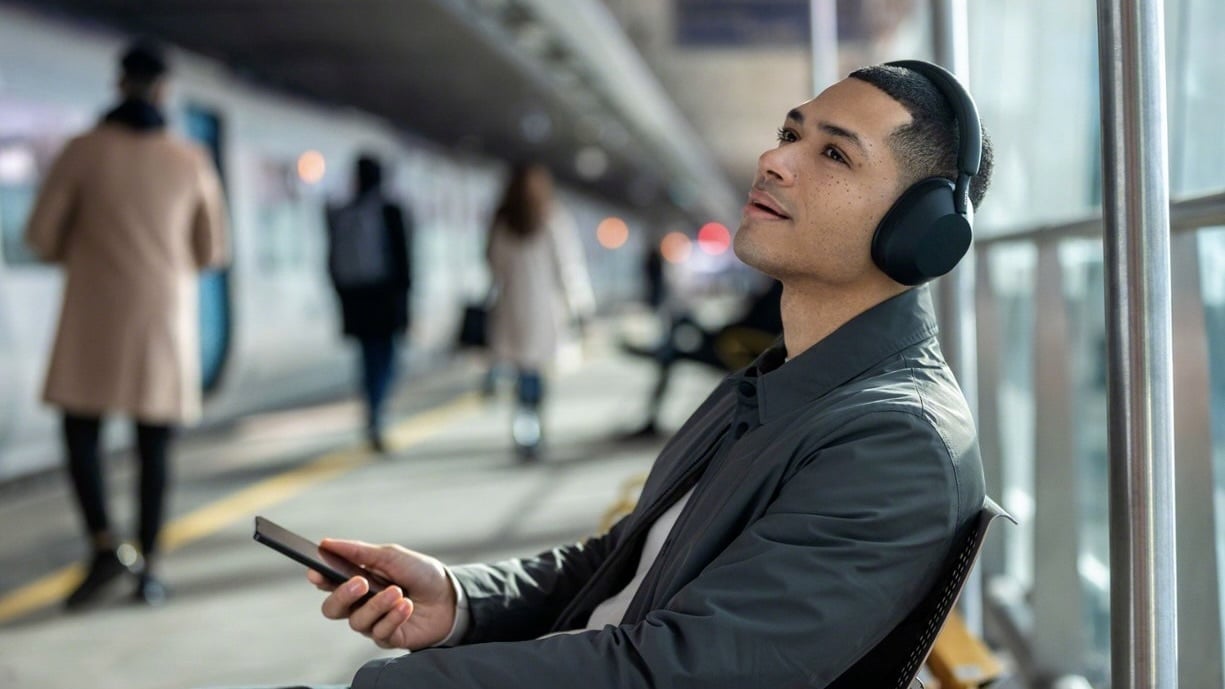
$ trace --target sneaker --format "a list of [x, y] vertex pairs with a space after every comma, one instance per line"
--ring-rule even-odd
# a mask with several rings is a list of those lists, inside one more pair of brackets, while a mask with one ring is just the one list
[[518, 455], [525, 460], [535, 459], [538, 451], [542, 435], [540, 418], [537, 411], [530, 409], [519, 409], [515, 414], [512, 424], [512, 436]]
[[73, 592], [65, 599], [65, 607], [70, 610], [80, 609], [97, 598], [110, 582], [123, 575], [133, 573], [131, 568], [121, 558], [116, 549], [96, 550], [86, 576]]
[[138, 583], [133, 593], [132, 598], [134, 602], [152, 606], [159, 606], [165, 603], [169, 596], [168, 590], [162, 582], [151, 574], [143, 572], [139, 577]]

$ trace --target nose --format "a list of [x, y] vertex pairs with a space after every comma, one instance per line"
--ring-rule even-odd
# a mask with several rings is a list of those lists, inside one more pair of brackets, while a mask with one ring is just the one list
[[758, 179], [771, 180], [781, 185], [786, 186], [792, 184], [794, 180], [794, 174], [790, 169], [784, 147], [777, 147], [766, 150], [758, 157], [757, 174]]

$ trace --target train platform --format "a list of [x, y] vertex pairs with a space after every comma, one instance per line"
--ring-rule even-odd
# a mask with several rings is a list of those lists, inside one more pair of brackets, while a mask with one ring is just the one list
[[[124, 582], [89, 611], [66, 613], [60, 603], [82, 572], [85, 549], [66, 478], [57, 473], [0, 486], [0, 521], [7, 525], [0, 547], [0, 686], [9, 689], [182, 689], [234, 685], [346, 682], [365, 660], [388, 653], [318, 612], [323, 595], [306, 582], [303, 568], [252, 540], [252, 517], [262, 514], [312, 539], [333, 536], [403, 544], [454, 564], [526, 554], [597, 531], [604, 512], [617, 500], [626, 480], [648, 468], [663, 438], [626, 440], [623, 435], [640, 423], [655, 370], [648, 361], [625, 357], [604, 337], [552, 377], [544, 420], [547, 443], [538, 462], [524, 464], [515, 458], [509, 434], [511, 409], [509, 384], [491, 399], [478, 395], [479, 361], [458, 359], [444, 369], [401, 382], [386, 456], [366, 451], [357, 430], [360, 410], [356, 399], [341, 399], [251, 416], [225, 426], [187, 433], [179, 444], [161, 573], [173, 596], [163, 605], [153, 608], [128, 601], [133, 581]], [[708, 392], [719, 375], [696, 365], [678, 365], [662, 412], [663, 429], [674, 429]], [[134, 521], [133, 461], [116, 456], [110, 471], [112, 510], [118, 532], [126, 535]]]

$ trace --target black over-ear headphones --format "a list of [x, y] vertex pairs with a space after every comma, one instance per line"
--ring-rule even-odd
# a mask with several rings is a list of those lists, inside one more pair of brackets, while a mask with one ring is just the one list
[[981, 130], [975, 102], [953, 75], [942, 67], [918, 60], [902, 60], [885, 64], [913, 70], [931, 81], [952, 108], [959, 128], [958, 175], [956, 184], [943, 177], [930, 177], [917, 182], [905, 190], [885, 215], [876, 230], [872, 241], [871, 254], [876, 265], [893, 280], [906, 285], [916, 285], [940, 276], [952, 270], [969, 248], [972, 236], [970, 218], [969, 186], [971, 178], [978, 173], [982, 151]]

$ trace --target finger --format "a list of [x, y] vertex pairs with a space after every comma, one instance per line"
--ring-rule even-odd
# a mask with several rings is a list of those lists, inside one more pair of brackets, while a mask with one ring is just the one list
[[325, 598], [321, 606], [322, 614], [329, 619], [339, 620], [349, 617], [351, 606], [369, 590], [369, 583], [363, 577], [355, 576], [334, 590], [329, 596]]
[[328, 592], [334, 591], [337, 587], [330, 581], [314, 570], [307, 568], [306, 573], [307, 578], [317, 589]]
[[397, 586], [392, 586], [376, 595], [364, 604], [351, 612], [349, 616], [349, 626], [353, 630], [366, 635], [372, 635], [372, 629], [384, 616], [394, 608], [398, 601], [403, 599], [402, 591]]
[[401, 598], [393, 606], [371, 629], [371, 638], [381, 647], [385, 648], [396, 647], [397, 640], [402, 636], [398, 632], [402, 624], [408, 620], [412, 613], [413, 605], [409, 599]]

